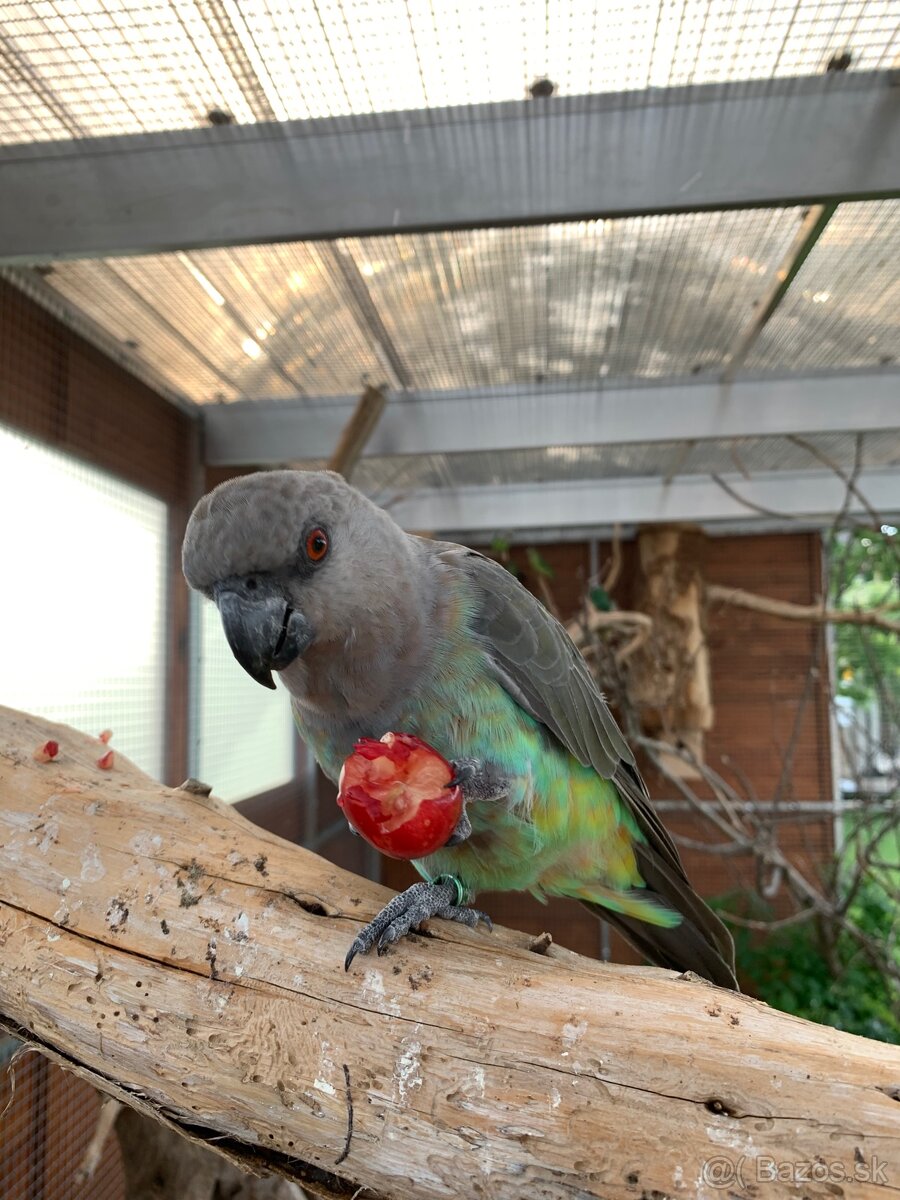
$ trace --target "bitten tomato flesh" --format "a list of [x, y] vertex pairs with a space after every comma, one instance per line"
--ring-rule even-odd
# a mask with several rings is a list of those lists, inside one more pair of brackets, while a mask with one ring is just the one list
[[446, 844], [463, 811], [463, 798], [459, 786], [449, 787], [452, 777], [451, 765], [434, 749], [413, 735], [389, 732], [380, 739], [363, 739], [356, 743], [353, 752], [345, 761], [340, 775], [338, 801], [352, 827], [372, 845], [390, 857], [408, 859], [425, 857]]

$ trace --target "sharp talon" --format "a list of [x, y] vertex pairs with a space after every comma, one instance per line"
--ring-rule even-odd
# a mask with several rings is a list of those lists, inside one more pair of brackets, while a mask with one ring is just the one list
[[393, 899], [355, 938], [345, 958], [345, 972], [358, 953], [367, 954], [374, 946], [379, 957], [385, 954], [393, 945], [433, 916], [461, 923], [473, 929], [481, 920], [492, 930], [492, 923], [486, 914], [457, 903], [465, 897], [465, 888], [455, 877], [446, 876], [429, 883], [417, 883]]
[[348, 971], [360, 948], [354, 940], [345, 958], [344, 966], [345, 972]]

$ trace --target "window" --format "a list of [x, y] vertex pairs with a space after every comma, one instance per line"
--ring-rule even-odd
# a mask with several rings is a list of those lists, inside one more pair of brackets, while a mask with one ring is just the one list
[[162, 775], [164, 750], [167, 509], [162, 501], [71, 457], [46, 449], [0, 426], [0, 702], [96, 734], [109, 727], [115, 735], [111, 745], [156, 779]]
[[231, 803], [287, 783], [294, 777], [295, 734], [287, 694], [279, 684], [277, 692], [265, 689], [251, 679], [235, 661], [227, 644], [217, 610], [211, 602], [194, 597], [199, 663], [195, 664], [194, 715], [191, 774], [212, 786], [216, 795]]

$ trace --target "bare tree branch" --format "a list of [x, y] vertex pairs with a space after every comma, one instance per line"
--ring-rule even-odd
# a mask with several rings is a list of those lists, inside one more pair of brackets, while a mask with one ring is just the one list
[[892, 633], [900, 634], [900, 620], [886, 617], [878, 610], [856, 608], [847, 610], [824, 608], [819, 604], [803, 605], [762, 596], [737, 588], [709, 584], [706, 588], [707, 600], [728, 604], [782, 619], [818, 624], [847, 624], [877, 628]]
[[801, 447], [834, 472], [846, 485], [849, 493], [855, 495], [865, 509], [874, 524], [880, 525], [880, 518], [860, 489], [856, 481], [858, 467], [851, 476], [838, 463], [823, 451], [812, 443], [797, 435], [788, 435], [788, 440]]

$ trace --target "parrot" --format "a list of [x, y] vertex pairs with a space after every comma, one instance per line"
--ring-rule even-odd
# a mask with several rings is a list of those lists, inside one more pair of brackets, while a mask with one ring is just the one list
[[419, 737], [446, 758], [463, 793], [464, 809], [446, 845], [413, 863], [422, 880], [393, 898], [354, 939], [344, 965], [375, 948], [379, 954], [434, 916], [472, 926], [491, 920], [471, 904], [484, 889], [577, 900], [614, 925], [652, 964], [701, 976], [717, 985], [737, 990], [732, 936], [689, 884], [674, 843], [655, 811], [633, 756], [583, 658], [560, 623], [503, 565], [468, 547], [407, 534], [386, 511], [331, 471], [269, 470], [229, 479], [199, 500], [186, 526], [181, 565], [188, 585], [217, 606], [225, 637], [237, 662], [259, 684], [274, 689], [276, 671], [289, 694], [296, 726], [327, 777], [336, 782], [357, 741], [397, 730]]

